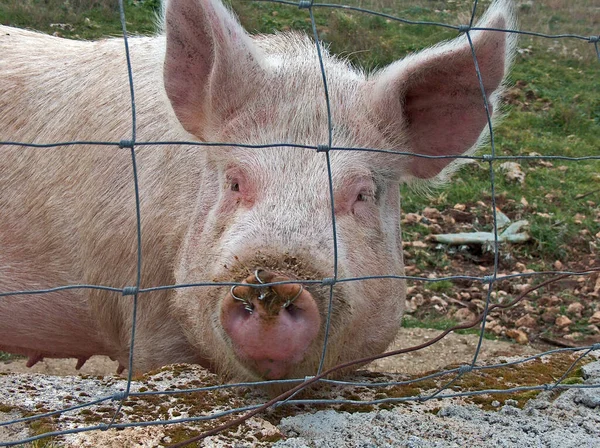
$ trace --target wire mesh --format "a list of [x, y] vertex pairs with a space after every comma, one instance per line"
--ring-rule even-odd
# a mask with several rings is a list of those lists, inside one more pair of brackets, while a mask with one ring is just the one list
[[[284, 4], [307, 11], [316, 45], [323, 85], [323, 99], [327, 107], [328, 142], [309, 145], [275, 142], [265, 145], [255, 145], [232, 142], [162, 141], [136, 141], [136, 105], [123, 2], [119, 0], [119, 5], [127, 64], [132, 113], [131, 138], [118, 141], [77, 141], [51, 142], [43, 144], [11, 141], [0, 142], [0, 146], [16, 146], [42, 148], [66, 147], [78, 145], [115, 146], [130, 151], [135, 201], [137, 250], [136, 280], [134, 285], [121, 288], [102, 285], [62, 285], [48, 289], [0, 292], [0, 299], [10, 296], [40, 294], [76, 289], [100, 290], [121, 293], [124, 300], [131, 298], [133, 321], [130, 347], [129, 366], [125, 389], [78, 405], [0, 423], [4, 426], [30, 422], [109, 402], [117, 402], [116, 409], [108, 423], [48, 432], [19, 440], [0, 441], [0, 446], [13, 446], [45, 438], [95, 430], [195, 422], [220, 418], [230, 415], [241, 415], [235, 419], [174, 446], [184, 446], [239, 424], [251, 417], [270, 408], [285, 405], [379, 405], [384, 404], [489, 394], [512, 394], [524, 391], [562, 390], [581, 388], [598, 388], [600, 385], [567, 384], [563, 381], [575, 367], [594, 350], [600, 350], [600, 344], [581, 347], [552, 350], [515, 361], [492, 365], [478, 365], [487, 317], [493, 309], [513, 307], [535, 290], [557, 281], [574, 276], [588, 276], [599, 271], [595, 268], [579, 272], [561, 270], [503, 275], [499, 271], [500, 244], [496, 211], [496, 188], [494, 164], [499, 161], [516, 160], [557, 160], [575, 162], [600, 160], [599, 154], [576, 157], [557, 155], [539, 155], [519, 156], [497, 155], [494, 128], [477, 58], [471, 36], [472, 31], [486, 29], [473, 26], [479, 0], [474, 0], [469, 25], [453, 25], [446, 23], [410, 20], [385, 13], [348, 5], [316, 3], [312, 1], [257, 0], [259, 1]], [[139, 184], [136, 162], [136, 147], [181, 145], [212, 147], [223, 146], [245, 148], [298, 148], [320, 152], [327, 167], [334, 249], [333, 273], [331, 277], [302, 281], [306, 284], [321, 285], [329, 288], [329, 298], [325, 337], [320, 364], [314, 376], [288, 380], [225, 384], [207, 387], [154, 391], [131, 391], [138, 297], [150, 292], [180, 288], [219, 286], [242, 286], [241, 282], [203, 282], [146, 287], [142, 286], [142, 235]], [[373, 148], [359, 148], [337, 147], [333, 145], [333, 127], [326, 71], [322, 57], [318, 28], [313, 12], [317, 8], [341, 9], [380, 17], [406, 25], [423, 25], [449, 28], [466, 35], [470, 46], [486, 113], [491, 149], [489, 153], [469, 156], [435, 156]], [[493, 273], [483, 276], [458, 275], [432, 278], [406, 275], [384, 275], [340, 278], [338, 272], [338, 249], [334, 192], [330, 154], [334, 151], [366, 151], [433, 159], [443, 158], [475, 160], [488, 165], [493, 223]], [[337, 283], [362, 281], [374, 279], [410, 280], [416, 282], [438, 282], [446, 280], [469, 280], [488, 285], [483, 312], [474, 321], [448, 328], [433, 339], [423, 344], [354, 361], [328, 369], [324, 368], [331, 313], [335, 298], [334, 288]], [[476, 327], [480, 327], [477, 346], [469, 364], [404, 381], [368, 381], [364, 382], [333, 380], [326, 378], [338, 370], [386, 357], [420, 350], [437, 342], [453, 331]], [[247, 405], [224, 410], [215, 410], [207, 415], [159, 420], [132, 422], [120, 422], [119, 417], [123, 404], [131, 397], [163, 396], [238, 388], [255, 388], [276, 383], [292, 387], [278, 396], [259, 405]], [[470, 390], [456, 392], [452, 387], [466, 374], [494, 369], [503, 369], [559, 353], [578, 353], [578, 356], [555, 382], [530, 386], [520, 386], [497, 389]], [[433, 379], [441, 380], [437, 389], [426, 394], [365, 400], [335, 399], [297, 399], [297, 393], [316, 383], [375, 388], [413, 385]], [[525, 290], [512, 302], [501, 304], [493, 304], [492, 295], [499, 281], [533, 277], [550, 278]], [[513, 29], [490, 29], [498, 32], [518, 34], [550, 39], [574, 39], [592, 43], [600, 63], [599, 36], [584, 36], [573, 34], [549, 34]], [[283, 281], [266, 284], [271, 285], [294, 283]]]

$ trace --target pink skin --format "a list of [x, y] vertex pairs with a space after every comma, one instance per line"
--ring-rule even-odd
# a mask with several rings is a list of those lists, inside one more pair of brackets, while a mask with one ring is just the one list
[[[276, 294], [271, 303], [267, 299], [261, 300], [256, 296], [266, 289], [260, 289], [239, 287], [232, 289], [238, 300], [229, 292], [223, 302], [221, 310], [221, 322], [224, 329], [231, 339], [236, 355], [264, 378], [269, 379], [277, 379], [284, 378], [292, 367], [302, 361], [309, 347], [319, 333], [321, 321], [319, 311], [313, 296], [305, 289], [296, 284], [274, 285], [268, 292]], [[291, 279], [260, 271], [260, 277], [271, 282], [287, 281]], [[255, 276], [251, 275], [243, 283], [257, 283]], [[292, 298], [294, 302], [286, 306], [285, 302]], [[247, 303], [241, 302], [238, 298], [247, 298]]]

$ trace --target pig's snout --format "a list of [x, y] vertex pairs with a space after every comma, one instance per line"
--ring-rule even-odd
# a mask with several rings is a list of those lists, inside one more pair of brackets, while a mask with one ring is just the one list
[[[279, 379], [285, 377], [293, 366], [302, 362], [309, 347], [319, 333], [321, 320], [317, 304], [311, 293], [298, 283], [289, 283], [262, 287], [240, 286], [231, 287], [222, 304], [221, 321], [224, 329], [231, 339], [236, 354], [241, 361], [261, 376], [268, 379]], [[243, 283], [257, 285], [276, 282], [291, 281], [288, 277], [265, 270], [259, 269], [245, 279]]]

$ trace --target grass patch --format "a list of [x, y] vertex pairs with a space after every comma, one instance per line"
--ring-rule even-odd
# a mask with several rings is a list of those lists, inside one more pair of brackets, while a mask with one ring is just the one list
[[[403, 316], [402, 327], [405, 328], [418, 328], [433, 329], [443, 331], [458, 325], [458, 321], [442, 316], [436, 316], [430, 315], [423, 318], [417, 319], [409, 315]], [[481, 327], [477, 326], [470, 329], [463, 329], [454, 331], [454, 333], [462, 335], [475, 335], [479, 336]], [[484, 339], [491, 340], [499, 340], [498, 336], [484, 332]]]
[[20, 359], [24, 357], [23, 356], [17, 355], [12, 354], [0, 351], [0, 361], [8, 361], [16, 359]]

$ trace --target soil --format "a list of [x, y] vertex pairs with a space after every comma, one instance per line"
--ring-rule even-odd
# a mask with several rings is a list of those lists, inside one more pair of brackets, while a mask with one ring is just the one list
[[[490, 304], [503, 305], [489, 313], [485, 329], [489, 334], [527, 344], [531, 342], [545, 343], [561, 347], [587, 346], [600, 342], [600, 258], [597, 251], [600, 246], [600, 209], [596, 215], [597, 229], [586, 229], [580, 239], [563, 244], [566, 256], [563, 260], [544, 259], [535, 252], [535, 242], [500, 246], [497, 277], [512, 276], [493, 283]], [[487, 204], [483, 201], [472, 204], [457, 204], [452, 208], [442, 212], [432, 207], [426, 208], [419, 213], [408, 213], [402, 221], [405, 240], [406, 275], [428, 278], [459, 276], [490, 277], [494, 272], [494, 256], [492, 251], [481, 244], [471, 243], [451, 246], [434, 242], [434, 235], [483, 231], [491, 231], [493, 219]], [[433, 323], [437, 321], [460, 323], [470, 321], [483, 312], [490, 287], [479, 280], [457, 279], [438, 283], [419, 281], [409, 282], [407, 312], [415, 321]], [[497, 205], [512, 222], [523, 219], [523, 206], [498, 196]], [[553, 281], [547, 285], [528, 293], [529, 289], [548, 280]], [[560, 276], [554, 272], [584, 272], [580, 275]]]

